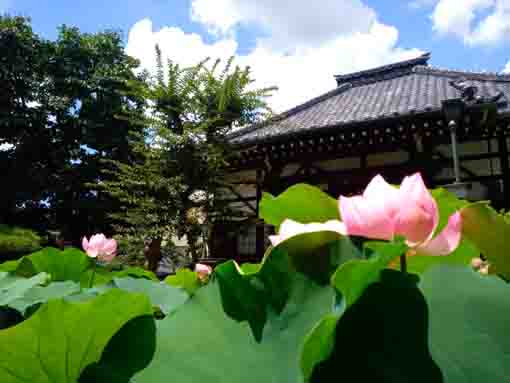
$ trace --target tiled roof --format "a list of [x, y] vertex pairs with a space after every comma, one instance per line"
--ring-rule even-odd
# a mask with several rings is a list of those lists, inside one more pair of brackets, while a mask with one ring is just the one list
[[[414, 59], [351, 74], [335, 76], [338, 85], [335, 89], [287, 111], [265, 122], [247, 127], [231, 134], [230, 141], [235, 144], [253, 144], [288, 135], [297, 135], [337, 125], [340, 130], [343, 125], [384, 118], [405, 116], [415, 113], [431, 112], [441, 110], [441, 100], [460, 97], [460, 92], [448, 84], [451, 80], [465, 78], [478, 87], [478, 96], [493, 96], [501, 90], [510, 102], [510, 75], [491, 73], [478, 73], [434, 68], [426, 64], [431, 55], [427, 54]], [[508, 103], [499, 112], [510, 112]]]

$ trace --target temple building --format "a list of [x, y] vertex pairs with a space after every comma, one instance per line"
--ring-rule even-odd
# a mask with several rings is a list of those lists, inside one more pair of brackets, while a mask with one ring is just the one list
[[374, 175], [381, 174], [390, 182], [399, 183], [405, 175], [420, 171], [429, 187], [445, 186], [471, 200], [488, 199], [498, 208], [510, 208], [510, 167], [508, 150], [510, 130], [510, 75], [491, 73], [477, 73], [435, 68], [428, 65], [430, 53], [413, 59], [359, 72], [335, 76], [336, 88], [259, 124], [243, 128], [230, 135], [230, 142], [238, 149], [239, 157], [233, 165], [231, 180], [235, 186], [227, 194], [228, 202], [240, 212], [242, 217], [225, 224], [221, 230], [230, 247], [239, 257], [253, 258], [261, 256], [267, 243], [267, 234], [272, 229], [257, 218], [259, 202], [263, 191], [276, 195], [295, 183], [307, 183], [318, 186], [334, 197], [360, 193]]

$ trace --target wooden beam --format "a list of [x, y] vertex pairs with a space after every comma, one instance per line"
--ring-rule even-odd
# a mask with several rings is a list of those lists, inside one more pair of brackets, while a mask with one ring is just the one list
[[[226, 203], [230, 203], [249, 202], [256, 201], [257, 199], [256, 195], [251, 197], [240, 197], [236, 198], [224, 199], [218, 200], [218, 202]], [[253, 206], [251, 210], [255, 212]]]
[[510, 204], [510, 167], [508, 155], [509, 155], [507, 141], [505, 136], [501, 135], [498, 139], [498, 150], [500, 154], [500, 158], [501, 168], [503, 175], [503, 186], [504, 204], [507, 208]]
[[243, 202], [245, 206], [246, 206], [253, 212], [258, 215], [258, 210], [248, 203], [248, 201], [252, 201], [255, 199], [252, 199], [244, 197], [239, 193], [231, 186], [227, 184], [224, 184], [223, 187], [227, 188], [230, 192], [238, 197], [238, 198], [231, 201], [227, 199], [225, 200], [221, 200], [222, 202], [226, 201], [230, 202]]
[[[264, 244], [265, 238], [264, 223], [262, 219], [258, 219], [256, 225], [256, 247], [255, 251], [257, 259], [262, 259], [264, 254], [265, 248]], [[262, 196], [263, 177], [263, 173], [262, 169], [257, 169], [257, 182], [256, 201], [257, 199], [256, 206], [256, 214], [259, 218], [260, 208], [260, 203]]]

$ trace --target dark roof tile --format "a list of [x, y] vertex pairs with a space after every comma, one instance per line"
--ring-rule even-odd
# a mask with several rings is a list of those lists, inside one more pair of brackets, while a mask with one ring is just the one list
[[[262, 123], [238, 130], [230, 135], [230, 142], [237, 144], [252, 144], [290, 134], [299, 134], [324, 127], [338, 125], [339, 129], [344, 124], [373, 120], [385, 116], [400, 116], [440, 110], [442, 100], [459, 97], [461, 93], [448, 84], [450, 80], [462, 77], [469, 79], [478, 87], [479, 95], [490, 96], [502, 91], [510, 101], [510, 75], [491, 73], [483, 73], [465, 72], [434, 68], [425, 65], [430, 56], [427, 54], [414, 59], [370, 70], [347, 75], [335, 76], [339, 85], [336, 89], [326, 93]], [[510, 112], [508, 104], [503, 111]]]

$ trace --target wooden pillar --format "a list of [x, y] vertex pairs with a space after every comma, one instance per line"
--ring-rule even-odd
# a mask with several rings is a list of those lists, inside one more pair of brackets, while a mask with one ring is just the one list
[[264, 242], [265, 240], [264, 224], [263, 220], [259, 216], [259, 211], [260, 203], [262, 196], [263, 174], [262, 169], [257, 169], [256, 178], [256, 199], [257, 197], [256, 208], [257, 215], [256, 224], [256, 255], [257, 259], [262, 259], [264, 254], [265, 248]]
[[508, 208], [510, 205], [510, 168], [508, 148], [506, 137], [502, 135], [498, 137], [498, 147], [500, 156], [502, 175], [503, 173], [503, 203], [505, 208]]

